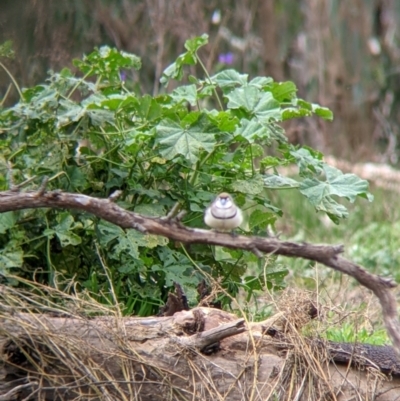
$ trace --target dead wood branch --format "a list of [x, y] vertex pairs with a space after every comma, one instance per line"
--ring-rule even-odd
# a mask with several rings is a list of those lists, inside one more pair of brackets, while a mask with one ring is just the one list
[[[229, 400], [240, 401], [248, 396], [255, 363], [254, 356], [247, 346], [248, 340], [243, 321], [235, 316], [215, 309], [197, 308], [190, 311], [177, 312], [173, 317], [143, 318], [121, 318], [110, 316], [87, 319], [74, 316], [63, 318], [28, 313], [0, 314], [0, 396], [10, 395], [18, 380], [25, 377], [30, 385], [20, 386], [17, 396], [19, 400], [25, 397], [32, 399], [70, 399], [121, 400], [134, 399], [146, 401], [167, 400], [214, 400], [229, 395]], [[275, 364], [279, 363], [280, 357], [272, 355], [265, 358], [262, 372], [258, 373], [260, 393], [265, 394], [269, 387], [265, 384]], [[190, 326], [197, 327], [198, 314], [204, 317], [204, 331], [193, 335], [185, 334]], [[202, 353], [198, 349], [216, 341], [220, 342], [223, 353], [210, 352]], [[0, 299], [6, 303], [5, 297], [10, 293], [5, 287]], [[37, 387], [40, 382], [40, 394], [32, 398]]]
[[[245, 333], [242, 319], [220, 310], [204, 308], [197, 308], [190, 311], [177, 312], [173, 317], [144, 318], [104, 316], [91, 319], [75, 316], [62, 318], [30, 313], [0, 314], [0, 398], [6, 400], [20, 399], [99, 400], [125, 400], [132, 399], [144, 401], [186, 400], [201, 401], [221, 400], [240, 401], [249, 398], [252, 385], [256, 386], [254, 401], [274, 400], [278, 390], [287, 393], [291, 386], [283, 388], [286, 378], [295, 377], [303, 394], [299, 400], [349, 400], [355, 389], [361, 399], [372, 399], [374, 394], [379, 401], [392, 401], [398, 394], [399, 379], [394, 378], [391, 382], [381, 376], [379, 391], [382, 396], [378, 398], [376, 393], [372, 394], [369, 388], [371, 380], [365, 372], [347, 372], [345, 367], [330, 365], [328, 360], [316, 346], [315, 353], [309, 348], [296, 348], [296, 343], [302, 344], [305, 339], [291, 336], [289, 342], [293, 340], [290, 351], [283, 356], [275, 341], [262, 334], [262, 329], [271, 325], [271, 319], [253, 325]], [[197, 351], [199, 334], [216, 340], [216, 332], [221, 340], [217, 352], [203, 354]], [[185, 334], [188, 327], [196, 321], [196, 313], [204, 316], [204, 331], [193, 335]], [[0, 294], [1, 302], [7, 303], [6, 297], [13, 293], [13, 304], [17, 301], [15, 290], [4, 289]], [[257, 349], [254, 354], [249, 339], [250, 333], [255, 337]], [[320, 378], [315, 374], [318, 369], [326, 372]], [[309, 391], [318, 386], [320, 390], [311, 396]], [[21, 305], [29, 306], [21, 299]], [[258, 367], [256, 374], [255, 363]]]
[[[355, 343], [351, 343], [337, 342], [318, 339], [308, 339], [301, 339], [306, 342], [313, 354], [320, 352], [325, 352], [328, 358], [337, 363], [341, 363], [354, 366], [359, 369], [374, 368], [385, 374], [400, 377], [400, 362], [392, 346], [384, 345], [378, 345]], [[293, 336], [287, 335], [271, 326], [265, 330], [265, 321], [263, 324], [263, 332], [276, 340], [276, 346], [280, 349], [288, 351], [294, 347]]]
[[184, 337], [179, 339], [179, 343], [187, 347], [193, 347], [197, 348], [203, 352], [208, 347], [223, 340], [223, 339], [243, 333], [246, 329], [244, 325], [244, 319], [240, 319], [232, 323], [228, 323], [209, 330], [206, 332], [201, 332], [194, 336], [188, 337]]
[[373, 275], [358, 265], [340, 256], [343, 251], [343, 245], [328, 246], [324, 245], [314, 245], [306, 243], [296, 243], [270, 238], [239, 236], [233, 237], [227, 234], [200, 229], [191, 229], [183, 226], [178, 220], [147, 217], [125, 210], [109, 199], [99, 199], [83, 195], [66, 193], [59, 191], [42, 192], [38, 191], [17, 192], [13, 191], [0, 192], [0, 212], [43, 207], [73, 209], [84, 211], [95, 215], [121, 227], [135, 229], [145, 234], [151, 234], [160, 235], [176, 241], [189, 244], [194, 243], [200, 243], [244, 250], [275, 254], [290, 257], [300, 257], [318, 262], [353, 277], [361, 284], [372, 291], [376, 295], [380, 302], [386, 327], [396, 350], [400, 355], [400, 325], [397, 315], [397, 307], [395, 299], [389, 290], [397, 285], [393, 280]]

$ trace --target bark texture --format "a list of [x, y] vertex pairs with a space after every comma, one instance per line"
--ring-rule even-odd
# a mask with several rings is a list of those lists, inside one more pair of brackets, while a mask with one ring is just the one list
[[46, 191], [45, 182], [38, 191], [20, 192], [20, 187], [0, 193], [0, 212], [33, 208], [41, 208], [45, 207], [75, 209], [91, 213], [122, 228], [132, 228], [144, 233], [160, 235], [175, 241], [189, 244], [194, 243], [199, 243], [223, 246], [229, 248], [249, 250], [261, 257], [265, 252], [290, 257], [298, 257], [315, 261], [355, 278], [359, 283], [372, 291], [380, 301], [386, 327], [397, 353], [400, 355], [400, 323], [398, 319], [396, 301], [390, 290], [398, 285], [391, 279], [378, 276], [370, 273], [360, 266], [342, 257], [344, 247], [340, 245], [333, 246], [281, 241], [276, 238], [268, 238], [244, 236], [237, 236], [233, 237], [229, 234], [220, 233], [201, 229], [191, 229], [184, 226], [177, 220], [169, 217], [159, 218], [146, 217], [123, 209], [115, 203], [118, 197], [118, 193], [111, 195], [109, 199], [100, 199], [78, 194], [64, 193], [60, 191]]
[[[318, 345], [301, 351], [292, 344], [285, 348], [264, 332], [277, 323], [279, 317], [255, 324], [246, 325], [243, 319], [216, 309], [197, 308], [190, 311], [176, 312], [173, 317], [127, 318], [101, 317], [92, 319], [72, 317], [54, 317], [29, 313], [2, 313], [0, 317], [0, 357], [2, 362], [0, 368], [0, 400], [71, 400], [75, 399], [96, 400], [212, 400], [223, 399], [232, 401], [255, 400], [293, 399], [296, 394], [300, 400], [347, 400], [356, 394], [364, 400], [374, 396], [376, 400], [384, 401], [393, 400], [400, 395], [400, 379], [390, 380], [376, 369], [364, 366], [364, 371], [350, 369], [345, 365], [336, 367]], [[290, 386], [284, 387], [288, 378], [303, 384], [290, 393]], [[196, 332], [197, 327], [202, 327], [204, 331]]]

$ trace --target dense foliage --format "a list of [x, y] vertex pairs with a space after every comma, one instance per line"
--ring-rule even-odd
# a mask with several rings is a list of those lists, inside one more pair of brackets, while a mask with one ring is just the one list
[[[295, 146], [289, 143], [280, 122], [290, 119], [315, 115], [330, 120], [333, 116], [328, 109], [296, 97], [296, 85], [292, 82], [275, 82], [271, 77], [249, 77], [234, 70], [225, 70], [211, 76], [198, 55], [198, 50], [207, 43], [207, 34], [187, 41], [186, 50], [163, 73], [161, 81], [166, 87], [171, 79], [186, 81], [171, 92], [155, 96], [138, 93], [139, 82], [125, 82], [126, 73], [141, 68], [140, 58], [105, 46], [74, 62], [79, 73], [75, 74], [68, 69], [50, 73], [47, 82], [22, 91], [18, 104], [0, 111], [1, 146], [0, 167], [1, 190], [28, 180], [27, 186], [38, 187], [45, 176], [49, 177], [48, 188], [80, 193], [106, 198], [116, 190], [123, 191], [118, 203], [127, 209], [149, 216], [164, 216], [171, 211], [175, 215], [184, 208], [188, 213], [182, 222], [191, 227], [204, 227], [203, 212], [215, 195], [222, 191], [231, 192], [246, 215], [246, 222], [241, 228], [244, 234], [264, 236], [283, 212], [267, 198], [270, 190], [298, 190], [318, 212], [326, 213], [335, 224], [347, 216], [347, 209], [334, 198], [341, 197], [353, 202], [358, 196], [371, 200], [367, 182], [351, 174], [345, 174], [325, 163], [321, 153], [310, 148]], [[215, 249], [202, 245], [186, 248], [160, 237], [121, 229], [87, 214], [61, 210], [28, 210], [0, 214], [0, 274], [12, 285], [11, 272], [55, 285], [62, 285], [61, 277], [74, 280], [106, 302], [111, 299], [110, 284], [124, 306], [125, 313], [148, 314], [155, 312], [175, 281], [183, 285], [191, 301], [195, 301], [195, 289], [205, 272], [216, 278], [229, 294], [235, 296], [241, 286], [250, 298], [255, 289], [281, 287], [287, 270], [270, 257], [267, 262], [243, 251]], [[278, 174], [279, 166], [298, 166], [298, 176], [295, 180]], [[197, 64], [203, 67], [204, 78], [184, 75], [184, 67]]]

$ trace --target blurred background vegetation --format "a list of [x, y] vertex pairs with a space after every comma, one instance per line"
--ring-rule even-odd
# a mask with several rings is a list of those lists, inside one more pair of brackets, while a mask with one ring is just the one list
[[[13, 41], [16, 58], [6, 63], [21, 86], [31, 86], [43, 81], [49, 69], [59, 70], [66, 66], [71, 67], [73, 58], [89, 52], [96, 46], [109, 45], [134, 53], [142, 58], [143, 67], [140, 73], [140, 91], [157, 94], [160, 90], [159, 79], [163, 69], [171, 63], [182, 50], [184, 42], [187, 38], [204, 33], [210, 34], [210, 43], [201, 54], [211, 72], [228, 66], [252, 75], [271, 76], [276, 80], [293, 80], [299, 88], [299, 96], [330, 108], [336, 114], [333, 124], [313, 118], [288, 124], [286, 128], [292, 142], [307, 144], [321, 151], [354, 161], [370, 160], [397, 165], [399, 152], [400, 92], [400, 2], [396, 0], [359, 0], [350, 2], [338, 0], [199, 0], [190, 2], [182, 0], [70, 0], [66, 2], [55, 0], [2, 0], [0, 19], [0, 43], [9, 40]], [[0, 70], [0, 99], [4, 96], [10, 84], [9, 77]], [[11, 103], [18, 98], [16, 93], [10, 93], [6, 103]]]

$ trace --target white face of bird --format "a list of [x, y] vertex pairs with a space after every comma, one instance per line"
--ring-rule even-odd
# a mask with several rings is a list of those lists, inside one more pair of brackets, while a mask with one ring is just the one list
[[218, 208], [224, 208], [226, 209], [232, 206], [233, 202], [233, 200], [231, 196], [227, 193], [221, 193], [221, 194], [217, 196], [212, 205], [213, 205]]
[[227, 193], [220, 193], [212, 203], [206, 210], [204, 218], [205, 223], [210, 227], [215, 229], [218, 231], [230, 231], [238, 227], [242, 223], [243, 219], [242, 213], [240, 209], [236, 206], [231, 196]]

